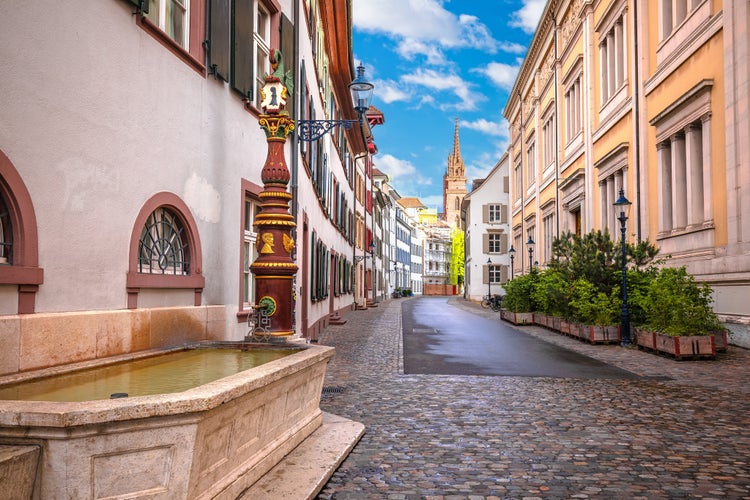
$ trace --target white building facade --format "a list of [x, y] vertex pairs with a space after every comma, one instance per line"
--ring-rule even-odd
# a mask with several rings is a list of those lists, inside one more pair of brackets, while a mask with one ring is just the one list
[[509, 170], [508, 157], [506, 153], [479, 186], [474, 189], [465, 197], [462, 205], [465, 228], [465, 297], [478, 302], [489, 293], [504, 295], [503, 284], [509, 280], [512, 275], [510, 250], [509, 201]]

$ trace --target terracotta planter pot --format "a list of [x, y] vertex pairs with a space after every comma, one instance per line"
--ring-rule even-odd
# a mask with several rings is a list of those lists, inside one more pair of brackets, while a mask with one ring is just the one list
[[600, 344], [619, 343], [621, 339], [619, 326], [592, 326], [585, 326], [586, 329], [582, 338], [587, 341], [593, 344], [602, 343]]

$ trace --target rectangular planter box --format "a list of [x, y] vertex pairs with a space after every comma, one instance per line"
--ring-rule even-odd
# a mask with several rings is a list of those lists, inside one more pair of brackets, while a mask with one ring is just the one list
[[535, 324], [546, 327], [547, 328], [551, 328], [552, 317], [545, 314], [538, 313], [534, 313], [533, 316]]
[[561, 326], [562, 318], [557, 316], [553, 316], [552, 318], [552, 322], [551, 329], [558, 332], [561, 332]]
[[638, 346], [651, 350], [672, 356], [676, 359], [697, 358], [707, 358], [714, 359], [716, 354], [715, 340], [714, 335], [694, 336], [672, 336], [659, 333], [636, 329], [636, 341]]
[[571, 334], [571, 324], [570, 322], [565, 320], [561, 320], [560, 323], [560, 332], [569, 335]]
[[714, 343], [716, 352], [727, 352], [728, 348], [728, 339], [726, 331], [722, 331], [713, 333], [714, 337]]
[[518, 313], [505, 310], [501, 310], [501, 318], [514, 324], [518, 325], [522, 325], [533, 324], [533, 313]]
[[620, 341], [620, 330], [619, 326], [598, 326], [586, 325], [584, 332], [583, 339], [593, 344], [602, 343], [600, 344], [619, 343]]
[[633, 332], [634, 333], [633, 338], [637, 346], [646, 349], [656, 351], [656, 342], [655, 337], [656, 333], [651, 331], [644, 330], [639, 328], [635, 328]]

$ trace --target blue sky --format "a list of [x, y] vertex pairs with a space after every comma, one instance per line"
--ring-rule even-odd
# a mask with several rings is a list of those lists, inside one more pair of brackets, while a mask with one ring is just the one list
[[372, 104], [385, 113], [385, 124], [373, 130], [379, 152], [375, 159], [376, 168], [388, 174], [401, 196], [417, 196], [428, 206], [442, 212], [442, 180], [452, 148], [455, 122], [458, 117], [461, 152], [469, 179], [485, 177], [508, 147], [508, 128], [502, 112], [546, 0], [353, 0], [353, 41], [355, 64], [362, 62], [366, 69], [366, 76], [375, 86]]

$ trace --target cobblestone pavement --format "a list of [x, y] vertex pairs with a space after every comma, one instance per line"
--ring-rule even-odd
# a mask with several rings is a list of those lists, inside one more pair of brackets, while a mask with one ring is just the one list
[[[402, 374], [400, 313], [401, 301], [414, 299], [389, 300], [376, 308], [348, 313], [346, 325], [328, 327], [319, 342], [337, 348], [327, 372], [321, 409], [365, 423], [365, 435], [322, 490], [320, 499], [507, 499], [605, 498], [650, 499], [673, 498], [750, 498], [750, 351], [732, 347], [715, 361], [678, 361], [619, 346], [591, 346], [538, 327], [518, 327], [518, 335], [533, 335], [589, 355], [644, 376], [637, 381], [476, 376], [406, 375]], [[499, 320], [499, 314], [459, 298], [450, 298], [446, 307], [459, 307]]]

